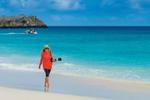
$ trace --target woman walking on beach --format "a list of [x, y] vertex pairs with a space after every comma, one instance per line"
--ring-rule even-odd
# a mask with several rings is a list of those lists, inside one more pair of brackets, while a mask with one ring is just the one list
[[45, 73], [46, 77], [45, 76], [44, 87], [45, 92], [48, 92], [49, 90], [49, 85], [50, 87], [49, 80], [49, 75], [51, 71], [52, 67], [52, 61], [53, 57], [52, 59], [52, 54], [48, 46], [49, 45], [45, 45], [42, 51], [40, 62], [39, 67], [40, 70], [41, 66], [42, 65], [43, 65], [43, 69]]

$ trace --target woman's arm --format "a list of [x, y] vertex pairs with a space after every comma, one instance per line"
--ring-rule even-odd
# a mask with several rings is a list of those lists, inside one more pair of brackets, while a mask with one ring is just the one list
[[52, 55], [52, 52], [50, 51], [51, 62], [55, 62], [55, 60]]
[[43, 52], [41, 55], [39, 66], [39, 70], [40, 69], [43, 61]]

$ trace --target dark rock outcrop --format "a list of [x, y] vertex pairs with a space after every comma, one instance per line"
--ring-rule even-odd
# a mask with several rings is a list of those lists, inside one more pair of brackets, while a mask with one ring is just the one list
[[8, 17], [5, 16], [1, 17], [0, 18], [0, 28], [14, 28], [21, 27], [19, 28], [32, 27], [42, 27], [40, 28], [44, 27], [43, 28], [47, 27], [46, 24], [45, 24], [39, 19], [35, 16], [12, 16]]

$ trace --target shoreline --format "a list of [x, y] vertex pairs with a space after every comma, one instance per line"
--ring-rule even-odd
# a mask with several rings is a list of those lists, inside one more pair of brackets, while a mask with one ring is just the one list
[[122, 79], [117, 78], [119, 79], [116, 78], [111, 78], [98, 76], [94, 77], [90, 76], [85, 76], [75, 75], [71, 74], [73, 75], [69, 74], [70, 75], [64, 74], [60, 74], [56, 73], [53, 75], [58, 75], [62, 76], [71, 77], [77, 78], [86, 79], [99, 80], [111, 81], [116, 82], [124, 83], [128, 83], [135, 84], [133, 83], [139, 84], [143, 84], [150, 85], [150, 81], [136, 80]]
[[[75, 78], [86, 79], [90, 80], [91, 79], [96, 81], [99, 80], [110, 81], [124, 83], [128, 83], [132, 84], [136, 83], [137, 84], [150, 85], [150, 81], [146, 80], [147, 81], [143, 80], [136, 80], [132, 79], [134, 80], [124, 79], [110, 78], [106, 77], [96, 76], [95, 77], [91, 76], [87, 75], [89, 76], [84, 76], [72, 74], [64, 74], [52, 73], [54, 72], [50, 73], [57, 76], [71, 77]], [[3, 68], [5, 69], [0, 69], [1, 70], [7, 71], [6, 70], [10, 71], [14, 71], [27, 72], [28, 73], [29, 72], [38, 73], [42, 73], [43, 72], [42, 68], [41, 70], [37, 69], [28, 70], [16, 69], [7, 69]]]
[[[131, 100], [131, 99], [132, 98], [136, 98], [132, 100], [142, 100], [143, 96], [145, 99], [146, 100], [150, 100], [150, 84], [137, 83], [133, 82], [123, 81], [118, 81], [103, 79], [85, 78], [70, 76], [66, 76], [54, 74], [51, 74], [50, 81], [51, 79], [51, 93], [56, 93], [68, 95], [80, 96], [96, 98], [103, 98], [115, 100]], [[0, 83], [0, 87], [4, 87], [20, 89], [26, 90], [37, 91], [43, 91], [43, 83], [44, 73], [42, 72], [26, 72], [18, 71], [4, 70], [0, 70], [0, 79], [1, 79]], [[5, 80], [3, 77], [5, 74]], [[22, 80], [20, 82], [20, 79], [24, 79]]]
[[[70, 77], [82, 79], [92, 80], [96, 81], [100, 80], [109, 81], [123, 83], [136, 84], [134, 83], [138, 84], [143, 85], [141, 84], [146, 85], [150, 85], [150, 81], [138, 80], [136, 80], [132, 79], [134, 80], [124, 79], [110, 78], [106, 77], [96, 76], [95, 77], [91, 76], [87, 75], [89, 76], [84, 76], [72, 74], [62, 74], [54, 73], [52, 72], [51, 74], [58, 76]], [[0, 69], [2, 71], [7, 71], [5, 70], [10, 71], [16, 71], [25, 72], [29, 73], [27, 72], [39, 73], [43, 73], [43, 69], [38, 70], [40, 69], [37, 69], [33, 70], [35, 69], [29, 70], [15, 69]]]

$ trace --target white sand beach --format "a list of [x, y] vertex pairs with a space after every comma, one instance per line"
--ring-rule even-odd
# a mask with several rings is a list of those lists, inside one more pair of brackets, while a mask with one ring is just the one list
[[[21, 90], [6, 88], [4, 88], [0, 87], [0, 97], [5, 100], [49, 100], [47, 99], [56, 100], [100, 100], [98, 99], [92, 98], [87, 97], [75, 96], [60, 94], [52, 93], [45, 93], [33, 91]], [[107, 100], [105, 99], [100, 99], [101, 100]]]
[[42, 72], [32, 72], [20, 71], [4, 70], [0, 70], [0, 97], [4, 99], [5, 100], [18, 100], [23, 99], [21, 100], [30, 99], [35, 99], [39, 100], [46, 99], [60, 100], [58, 99], [65, 100], [115, 100], [150, 100], [150, 83], [139, 82], [131, 81], [123, 81], [107, 79], [103, 79], [85, 78], [70, 76], [57, 75], [53, 74], [51, 76], [51, 88], [50, 93], [44, 93], [43, 90], [43, 80], [42, 78], [44, 77]]

